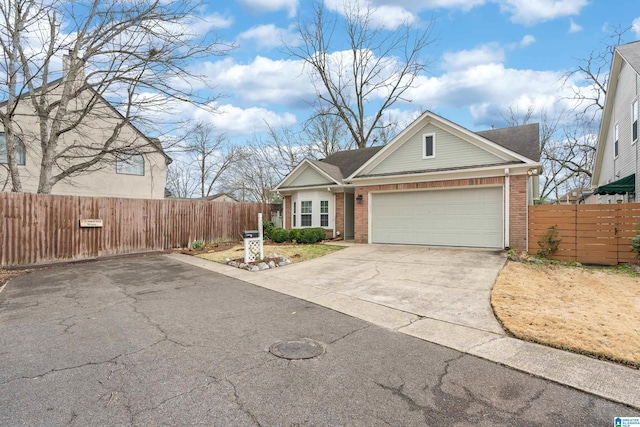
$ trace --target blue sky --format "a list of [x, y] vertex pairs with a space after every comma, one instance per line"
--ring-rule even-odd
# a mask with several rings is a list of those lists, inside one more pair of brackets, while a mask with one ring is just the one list
[[[425, 53], [432, 63], [416, 82], [417, 87], [408, 93], [413, 102], [394, 105], [393, 116], [407, 123], [419, 112], [428, 109], [473, 130], [506, 126], [501, 114], [510, 107], [524, 112], [532, 104], [537, 110], [570, 107], [571, 103], [566, 99], [572, 87], [580, 87], [584, 82], [570, 81], [562, 86], [563, 74], [576, 67], [578, 58], [583, 58], [609, 40], [612, 27], [633, 27], [625, 36], [626, 43], [640, 39], [640, 3], [635, 0], [373, 0], [372, 5], [380, 10], [389, 29], [402, 19], [408, 19], [417, 27], [433, 18], [436, 41]], [[295, 23], [300, 15], [308, 12], [309, 2], [302, 0], [234, 0], [225, 2], [211, 2], [203, 15], [213, 22], [223, 39], [235, 42], [238, 47], [230, 55], [194, 65], [224, 97], [216, 103], [221, 113], [213, 116], [203, 111], [191, 110], [182, 113], [191, 118], [213, 122], [219, 131], [238, 141], [249, 139], [254, 132], [264, 131], [267, 122], [274, 127], [295, 126], [303, 122], [311, 112], [306, 103], [314, 98], [314, 90], [299, 63], [283, 54], [281, 39], [296, 42]], [[343, 0], [326, 0], [329, 10], [338, 10]]]

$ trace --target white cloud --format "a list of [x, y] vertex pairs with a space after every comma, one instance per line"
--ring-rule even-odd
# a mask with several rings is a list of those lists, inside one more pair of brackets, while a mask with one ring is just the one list
[[500, 5], [501, 11], [511, 14], [511, 21], [515, 23], [523, 24], [529, 26], [567, 16], [578, 15], [583, 7], [588, 4], [588, 0], [496, 0]]
[[578, 24], [572, 19], [570, 19], [570, 26], [568, 32], [571, 33], [575, 33], [579, 32], [583, 30], [583, 27]]
[[298, 39], [298, 35], [290, 29], [278, 28], [272, 24], [255, 26], [239, 35], [240, 40], [253, 41], [258, 48], [270, 48], [282, 46], [284, 40], [285, 42], [290, 45], [296, 44], [296, 40]]
[[279, 114], [264, 108], [254, 107], [243, 109], [230, 104], [214, 105], [218, 113], [214, 114], [201, 109], [197, 110], [194, 114], [195, 119], [209, 122], [214, 125], [217, 130], [224, 132], [230, 136], [247, 135], [253, 132], [263, 132], [268, 130], [268, 126], [276, 128], [294, 125], [297, 121], [295, 115], [288, 113]]
[[295, 16], [298, 3], [298, 0], [239, 0], [253, 12], [259, 13], [268, 12], [272, 12], [282, 10], [287, 10], [290, 17]]
[[523, 48], [524, 48], [536, 42], [536, 38], [532, 35], [525, 35], [522, 39], [520, 43], [520, 47]]
[[443, 54], [443, 67], [444, 69], [453, 71], [472, 67], [477, 65], [503, 62], [505, 58], [504, 50], [496, 45], [491, 44], [487, 44], [471, 50], [465, 50], [454, 52], [447, 52]]
[[210, 85], [225, 93], [230, 94], [243, 101], [258, 104], [277, 103], [292, 106], [301, 104], [315, 95], [315, 91], [300, 61], [290, 60], [275, 60], [259, 56], [250, 63], [242, 64], [235, 63], [233, 59], [229, 58], [213, 63], [202, 64], [202, 73], [210, 77]]
[[[423, 105], [432, 110], [450, 108], [469, 109], [476, 124], [484, 126], [497, 125], [505, 121], [500, 114], [510, 107], [519, 111], [526, 111], [529, 106], [534, 106], [537, 111], [545, 109], [551, 112], [558, 108], [561, 109], [563, 105], [558, 105], [558, 99], [568, 98], [576, 87], [562, 86], [562, 72], [510, 69], [499, 63], [472, 65], [469, 68], [448, 72], [438, 77], [420, 77], [416, 83], [416, 87], [406, 95], [417, 105]], [[563, 102], [566, 107], [571, 107], [569, 100]]]
[[640, 39], [640, 17], [637, 17], [632, 23], [631, 28], [635, 35], [635, 39], [638, 40]]
[[[370, 3], [372, 13], [371, 16], [373, 24], [389, 30], [394, 30], [404, 24], [413, 24], [419, 20], [418, 16], [411, 11], [409, 6], [398, 5], [403, 2], [388, 0], [380, 0]], [[367, 8], [367, 3], [362, 0], [325, 0], [324, 4], [327, 9], [342, 15], [353, 5], [358, 3], [362, 13], [366, 12]]]

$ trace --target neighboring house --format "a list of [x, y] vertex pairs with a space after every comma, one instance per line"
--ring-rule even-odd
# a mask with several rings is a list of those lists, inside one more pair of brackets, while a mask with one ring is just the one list
[[636, 190], [638, 183], [640, 155], [638, 144], [638, 107], [640, 87], [640, 41], [616, 47], [613, 54], [608, 86], [600, 127], [592, 181], [594, 195], [587, 201], [599, 203], [636, 202]]
[[[172, 161], [164, 152], [158, 139], [145, 136], [134, 125], [128, 124], [122, 128], [114, 145], [118, 147], [134, 147], [131, 152], [117, 155], [109, 154], [101, 164], [95, 166], [89, 171], [62, 180], [54, 185], [51, 194], [64, 195], [159, 199], [165, 197], [167, 165]], [[17, 108], [15, 122], [19, 140], [14, 141], [17, 147], [19, 170], [23, 192], [37, 193], [42, 154], [37, 133], [38, 125], [29, 100], [22, 100]], [[79, 97], [77, 102], [82, 103], [87, 97], [98, 96], [97, 104], [92, 113], [76, 128], [61, 136], [59, 150], [72, 145], [78, 146], [83, 145], [101, 147], [116, 125], [122, 121], [122, 115], [101, 96], [89, 89]], [[6, 137], [0, 124], [0, 191], [11, 191], [11, 185], [7, 165]], [[62, 79], [49, 83], [48, 88], [52, 101], [59, 95]], [[73, 164], [73, 154], [66, 164]], [[60, 171], [54, 167], [53, 173], [56, 174]]]
[[538, 195], [538, 175], [541, 170], [539, 144], [539, 126], [535, 124], [474, 133], [431, 112], [426, 112], [385, 146], [338, 152], [321, 161], [303, 160], [275, 189], [284, 199], [285, 228], [324, 227], [331, 236], [341, 236], [359, 243], [385, 243], [526, 249], [527, 207]]
[[562, 204], [566, 205], [575, 204], [581, 204], [585, 203], [585, 199], [586, 199], [593, 194], [592, 190], [588, 188], [577, 188], [579, 189], [574, 189], [559, 197], [557, 201], [556, 200], [557, 204]]
[[214, 202], [236, 202], [234, 203], [240, 202], [232, 196], [228, 194], [224, 193], [220, 193], [210, 196], [204, 197], [202, 200]]

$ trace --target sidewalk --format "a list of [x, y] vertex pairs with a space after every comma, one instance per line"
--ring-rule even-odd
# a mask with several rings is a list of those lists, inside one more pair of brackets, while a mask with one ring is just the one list
[[637, 389], [640, 382], [640, 371], [620, 365], [520, 340], [497, 333], [422, 316], [339, 293], [334, 290], [295, 283], [271, 277], [263, 272], [253, 273], [187, 255], [169, 254], [171, 258], [272, 290], [311, 302], [380, 326], [482, 358], [608, 399], [640, 409], [640, 394]]

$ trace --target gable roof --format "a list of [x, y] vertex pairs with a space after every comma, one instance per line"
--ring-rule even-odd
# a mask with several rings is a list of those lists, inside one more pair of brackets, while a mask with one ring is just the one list
[[318, 162], [319, 163], [327, 164], [336, 166], [340, 171], [342, 175], [341, 178], [345, 178], [349, 176], [384, 147], [385, 146], [377, 146], [351, 150], [339, 151]]
[[[167, 154], [162, 146], [160, 139], [156, 137], [150, 137], [145, 134], [136, 126], [127, 119], [127, 124], [135, 133], [148, 142], [148, 145], [160, 153], [165, 158], [166, 166], [172, 163], [173, 159]], [[125, 120], [124, 115], [119, 111], [97, 91], [91, 86], [87, 84], [86, 89], [90, 91], [97, 96], [98, 100], [105, 104], [109, 109], [117, 115], [119, 119]], [[64, 76], [47, 83], [46, 85], [35, 88], [34, 92], [40, 91], [45, 89], [47, 90], [51, 88], [56, 89], [64, 82]], [[5, 106], [8, 102], [8, 100], [0, 101], [0, 107]], [[26, 91], [23, 95], [28, 95], [30, 91]]]
[[605, 150], [604, 145], [611, 120], [615, 95], [617, 90], [618, 80], [623, 63], [626, 63], [640, 76], [640, 40], [616, 47], [613, 54], [607, 87], [604, 106], [598, 134], [598, 140], [591, 183], [593, 188], [598, 187], [599, 178]]
[[[378, 152], [365, 162], [349, 176], [348, 180], [355, 179], [359, 174], [371, 169], [381, 162], [425, 125], [431, 123], [450, 133], [454, 134], [468, 142], [477, 146], [504, 159], [503, 165], [518, 163], [539, 165], [539, 125], [535, 124], [485, 131], [485, 135], [473, 132], [461, 126], [430, 111], [426, 111], [395, 137]], [[514, 138], [523, 138], [523, 141], [515, 141]], [[456, 170], [456, 168], [446, 170]]]
[[624, 45], [618, 46], [615, 49], [636, 72], [640, 75], [640, 41], [636, 41]]
[[517, 126], [476, 132], [479, 135], [501, 146], [524, 156], [531, 160], [540, 161], [539, 127], [539, 123], [530, 124]]

